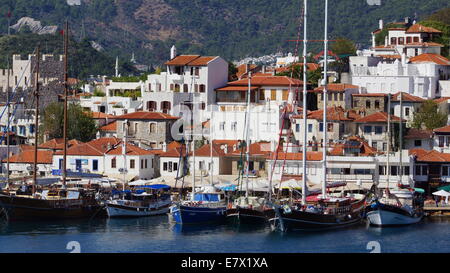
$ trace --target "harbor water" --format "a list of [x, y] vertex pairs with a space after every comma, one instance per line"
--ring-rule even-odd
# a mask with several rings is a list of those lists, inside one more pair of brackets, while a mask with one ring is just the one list
[[68, 253], [74, 251], [84, 253], [164, 253], [179, 252], [188, 253], [192, 252], [199, 253], [215, 252], [220, 253], [267, 252], [308, 253], [368, 253], [376, 249], [383, 253], [429, 253], [450, 252], [450, 217], [437, 217], [424, 219], [421, 223], [412, 226], [389, 228], [382, 228], [369, 227], [364, 224], [345, 229], [322, 232], [299, 232], [282, 234], [277, 232], [272, 232], [268, 226], [259, 228], [244, 226], [239, 227], [226, 225], [212, 226], [180, 226], [169, 223], [167, 215], [136, 219], [97, 219], [90, 221], [50, 222], [16, 222], [0, 224], [0, 253]]

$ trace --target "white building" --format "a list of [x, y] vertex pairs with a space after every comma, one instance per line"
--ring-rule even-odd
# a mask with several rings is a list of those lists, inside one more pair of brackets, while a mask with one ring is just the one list
[[199, 111], [201, 116], [200, 120], [205, 121], [209, 115], [206, 110], [207, 106], [214, 104], [216, 100], [214, 90], [225, 85], [228, 80], [228, 64], [225, 60], [218, 56], [182, 55], [177, 55], [175, 47], [171, 48], [171, 59], [164, 64], [167, 66], [167, 71], [159, 74], [150, 74], [145, 84], [145, 92], [143, 92], [144, 110], [161, 112], [179, 116], [179, 109], [175, 107], [185, 102], [195, 101], [199, 106]]
[[[371, 50], [360, 52], [355, 56], [350, 56], [350, 71], [352, 84], [360, 86], [368, 93], [388, 93], [405, 92], [425, 99], [450, 95], [450, 61], [440, 55], [442, 45], [430, 41], [434, 36], [442, 34], [439, 30], [417, 24], [409, 26], [406, 23], [405, 27], [395, 28], [389, 28], [384, 45], [375, 45], [375, 35], [379, 34], [380, 29], [372, 33], [373, 37], [373, 44]], [[382, 29], [382, 22], [380, 26]]]
[[[75, 172], [92, 173], [99, 174], [119, 179], [123, 179], [125, 170], [125, 180], [140, 179], [152, 179], [155, 175], [155, 154], [151, 151], [144, 150], [127, 142], [125, 150], [127, 153], [123, 154], [123, 143], [120, 139], [114, 138], [99, 138], [86, 143], [82, 143], [77, 145], [73, 145], [67, 149], [67, 170]], [[52, 163], [53, 173], [57, 174], [61, 173], [63, 162], [63, 152], [59, 151], [54, 154]]]

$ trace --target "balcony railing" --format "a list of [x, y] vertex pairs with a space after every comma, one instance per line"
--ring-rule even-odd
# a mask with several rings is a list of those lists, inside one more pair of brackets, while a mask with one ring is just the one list
[[328, 179], [331, 180], [341, 180], [345, 181], [350, 180], [373, 180], [373, 174], [328, 174]]

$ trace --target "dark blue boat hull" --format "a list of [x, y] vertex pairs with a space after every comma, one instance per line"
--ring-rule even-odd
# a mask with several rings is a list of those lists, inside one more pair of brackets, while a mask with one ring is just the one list
[[171, 209], [171, 213], [174, 221], [179, 224], [187, 224], [208, 223], [222, 223], [226, 221], [226, 207], [211, 208], [205, 207], [194, 207], [179, 205]]

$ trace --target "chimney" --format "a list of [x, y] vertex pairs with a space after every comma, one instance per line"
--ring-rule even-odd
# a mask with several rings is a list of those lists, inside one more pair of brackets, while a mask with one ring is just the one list
[[248, 73], [251, 69], [251, 64], [247, 63], [249, 64], [246, 64], [246, 71], [244, 72]]
[[264, 64], [262, 67], [262, 73], [265, 74], [266, 72], [266, 67]]
[[388, 36], [389, 35], [385, 36], [385, 46], [388, 46]]
[[111, 149], [111, 145], [108, 141], [107, 146], [108, 147], [106, 147], [108, 151]]
[[170, 59], [174, 59], [177, 55], [177, 50], [175, 46], [176, 45], [173, 45], [170, 50]]
[[384, 26], [383, 21], [381, 18], [379, 21], [379, 29], [383, 29]]
[[162, 148], [163, 152], [167, 152], [167, 145], [165, 141], [162, 145]]
[[403, 52], [401, 55], [401, 61], [403, 66], [406, 65], [406, 54]]
[[410, 19], [409, 17], [405, 17], [404, 20], [404, 21], [407, 25], [408, 23], [409, 25]]

